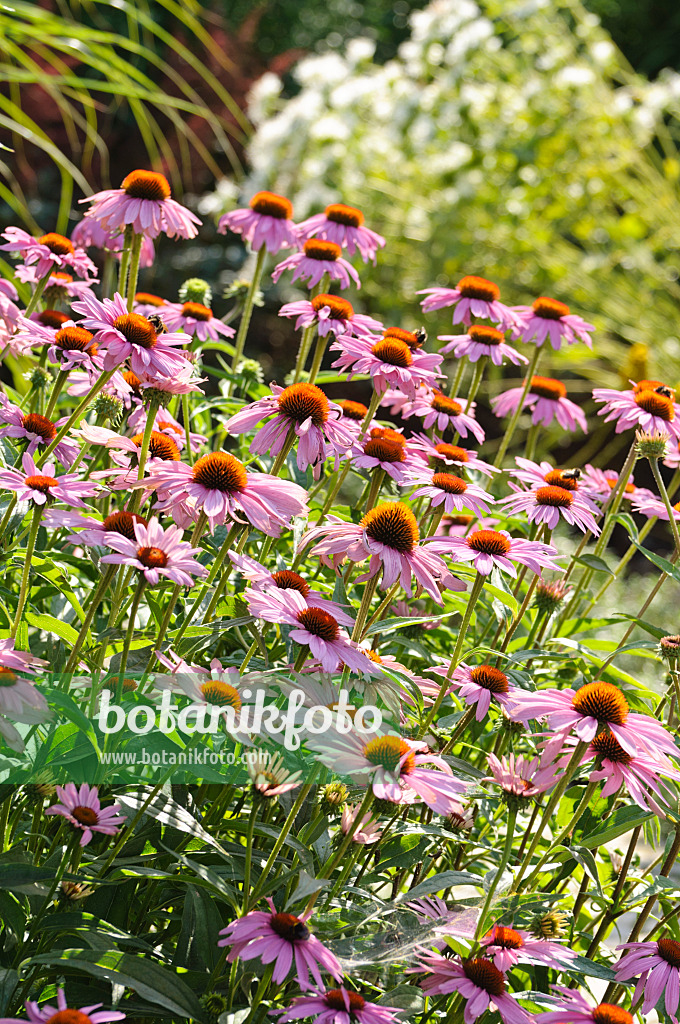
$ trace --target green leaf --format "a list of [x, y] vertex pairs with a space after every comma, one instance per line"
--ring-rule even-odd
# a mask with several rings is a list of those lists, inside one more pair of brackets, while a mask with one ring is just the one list
[[37, 956], [28, 961], [29, 964], [42, 964], [64, 971], [81, 972], [91, 976], [131, 990], [153, 1007], [160, 1007], [184, 1019], [191, 1018], [205, 1024], [206, 1018], [198, 998], [178, 974], [158, 963], [149, 957], [115, 951], [101, 952], [93, 950], [82, 950], [66, 949], [58, 953], [50, 953]]
[[78, 632], [69, 624], [59, 620], [48, 614], [38, 614], [25, 610], [24, 615], [29, 624], [35, 627], [58, 637], [66, 642], [71, 646], [74, 646], [78, 637]]
[[0, 888], [29, 895], [47, 894], [49, 887], [41, 883], [51, 882], [54, 880], [54, 868], [39, 867], [28, 864], [18, 863], [0, 863]]
[[0, 968], [0, 1013], [5, 1013], [8, 1007], [13, 994], [17, 987], [19, 980], [18, 972], [12, 969], [6, 968]]
[[615, 839], [651, 819], [654, 815], [650, 812], [646, 812], [636, 806], [628, 806], [619, 809], [611, 815], [594, 831], [580, 839], [579, 845], [589, 850], [597, 848]]
[[392, 631], [410, 626], [431, 622], [437, 622], [442, 619], [443, 613], [436, 615], [405, 617], [394, 617], [377, 621], [366, 631], [365, 635], [372, 635], [376, 633], [387, 633]]
[[579, 556], [575, 556], [573, 560], [597, 572], [604, 572], [611, 576], [615, 576], [615, 574], [603, 559], [595, 555], [586, 553]]
[[[158, 794], [146, 805], [144, 813], [164, 824], [200, 839], [220, 851], [224, 852], [218, 841], [209, 834], [188, 811], [170, 797], [163, 794]], [[145, 805], [149, 795], [143, 793], [124, 793], [117, 796], [117, 802], [136, 813]]]
[[451, 870], [443, 872], [425, 880], [401, 896], [397, 902], [401, 902], [441, 891], [455, 885], [466, 885], [483, 886], [483, 879], [479, 876], [468, 872]]
[[613, 970], [604, 964], [598, 964], [583, 956], [579, 956], [569, 962], [569, 971], [607, 981], [614, 981], [616, 977]]

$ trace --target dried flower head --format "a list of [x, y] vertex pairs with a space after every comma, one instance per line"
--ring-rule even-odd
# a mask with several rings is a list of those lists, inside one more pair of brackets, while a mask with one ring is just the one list
[[567, 928], [568, 916], [564, 913], [556, 909], [552, 909], [541, 916], [536, 917], [532, 923], [531, 928], [532, 933], [539, 938], [548, 939], [555, 939], [559, 938], [566, 932]]

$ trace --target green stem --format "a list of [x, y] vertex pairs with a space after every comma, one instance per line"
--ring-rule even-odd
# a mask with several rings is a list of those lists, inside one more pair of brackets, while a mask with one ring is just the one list
[[248, 912], [249, 906], [249, 896], [251, 875], [252, 855], [254, 830], [256, 815], [257, 803], [253, 802], [248, 822], [248, 828], [246, 836], [246, 851], [244, 877], [242, 892], [243, 892], [243, 908], [242, 917]]
[[666, 488], [656, 459], [649, 458], [650, 467], [654, 476], [661, 497], [664, 503], [668, 516], [674, 540], [676, 552], [680, 555], [680, 534], [678, 528], [678, 523], [676, 517], [676, 513], [672, 505]]
[[359, 610], [358, 610], [352, 634], [351, 639], [358, 642], [362, 637], [364, 626], [368, 613], [378, 582], [378, 573], [377, 573], [367, 581], [365, 585]]
[[285, 463], [288, 456], [295, 442], [296, 436], [295, 426], [293, 424], [289, 429], [282, 448], [276, 458], [269, 474], [276, 477]]
[[0, 540], [3, 540], [17, 502], [17, 496], [15, 491], [10, 500], [8, 507], [0, 523]]
[[511, 802], [508, 806], [508, 819], [505, 843], [501, 861], [495, 873], [486, 896], [484, 904], [478, 920], [478, 925], [475, 938], [478, 939], [486, 933], [486, 919], [488, 912], [492, 905], [494, 895], [510, 858], [514, 836], [517, 813], [517, 806]]
[[36, 464], [43, 464], [49, 457], [71, 428], [79, 422], [80, 418], [91, 402], [100, 392], [116, 371], [111, 369], [110, 371], [104, 371], [87, 394], [82, 400], [66, 422], [60, 429], [56, 436], [47, 448], [40, 455], [36, 457]]
[[186, 451], [186, 455], [189, 465], [193, 465], [194, 460], [191, 443], [190, 419], [189, 406], [189, 394], [184, 394], [181, 399], [182, 416], [185, 435]]
[[28, 319], [35, 310], [41, 298], [45, 288], [53, 272], [51, 269], [37, 284], [26, 308], [23, 314], [24, 318]]
[[449, 393], [449, 397], [457, 397], [460, 386], [462, 382], [466, 366], [468, 362], [467, 357], [463, 357], [459, 360], [456, 373]]
[[10, 633], [12, 639], [16, 638], [28, 593], [31, 563], [44, 506], [36, 504], [33, 511], [33, 517], [28, 536], [22, 578], [15, 617]]
[[550, 844], [546, 852], [541, 858], [526, 883], [529, 887], [536, 880], [543, 866], [549, 858], [552, 852], [562, 844], [563, 840], [567, 838], [574, 829], [585, 812], [589, 805], [592, 797], [599, 784], [599, 781], [590, 781], [587, 786], [580, 801], [575, 809], [569, 822], [559, 834]]
[[129, 273], [129, 277], [127, 285], [127, 304], [128, 312], [131, 312], [134, 304], [134, 299], [136, 292], [143, 239], [144, 235], [135, 233], [133, 237], [132, 243]]
[[72, 651], [66, 664], [64, 671], [67, 674], [75, 669], [80, 651], [86, 638], [95, 614], [100, 604], [103, 599], [117, 569], [117, 565], [107, 565], [106, 570], [93, 594], [84, 620]]
[[310, 384], [314, 383], [319, 372], [328, 343], [328, 335], [323, 336], [319, 335], [317, 341], [309, 374], [308, 381]]
[[127, 283], [131, 252], [133, 241], [134, 233], [132, 225], [126, 225], [124, 232], [124, 237], [119, 270], [119, 275], [117, 292], [123, 297], [127, 294]]
[[469, 412], [482, 380], [485, 367], [488, 360], [488, 356], [482, 356], [476, 363], [467, 397], [465, 412]]
[[45, 418], [50, 419], [64, 385], [68, 379], [69, 375], [69, 371], [60, 370], [55, 381], [49, 401], [49, 402], [45, 411]]
[[374, 506], [379, 495], [381, 487], [385, 477], [385, 470], [378, 468], [374, 468], [368, 495], [366, 500], [365, 513], [371, 510]]
[[[158, 402], [151, 402], [148, 407], [141, 447], [138, 458], [138, 471], [137, 476], [139, 482], [143, 480], [151, 439], [159, 406]], [[137, 487], [130, 503], [129, 511], [133, 514], [138, 512], [142, 502], [143, 490], [141, 487]]]
[[[146, 583], [145, 575], [141, 573], [136, 588], [129, 614], [129, 620], [120, 663], [119, 672], [118, 689], [122, 688], [126, 666], [129, 654], [129, 650], [132, 639], [138, 609]], [[118, 699], [121, 694], [117, 694]]]
[[257, 293], [262, 275], [266, 256], [266, 246], [263, 245], [258, 251], [254, 273], [246, 296], [242, 315], [234, 345], [234, 353], [231, 370], [235, 372], [243, 354], [247, 334], [251, 320], [255, 297]]
[[518, 423], [524, 409], [524, 401], [530, 389], [532, 378], [535, 374], [542, 350], [542, 347], [535, 346], [524, 381], [521, 395], [517, 407], [514, 412], [503, 437], [495, 460], [493, 464], [496, 468], [500, 467], [511, 442]]

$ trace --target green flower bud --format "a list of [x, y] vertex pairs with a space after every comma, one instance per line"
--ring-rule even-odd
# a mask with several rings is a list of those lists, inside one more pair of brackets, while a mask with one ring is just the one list
[[192, 302], [199, 303], [207, 307], [211, 307], [212, 297], [212, 290], [209, 284], [205, 280], [198, 278], [189, 278], [183, 282], [179, 290], [179, 298], [181, 302]]

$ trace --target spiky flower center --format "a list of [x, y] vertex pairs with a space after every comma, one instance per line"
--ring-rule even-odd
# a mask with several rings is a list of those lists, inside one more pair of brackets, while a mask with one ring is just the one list
[[200, 688], [201, 693], [207, 703], [221, 707], [230, 707], [235, 711], [240, 711], [242, 704], [240, 696], [236, 688], [229, 684], [220, 680], [213, 679], [201, 685]]
[[601, 1003], [592, 1010], [592, 1017], [595, 1024], [633, 1024], [633, 1015], [621, 1007], [606, 1003]]
[[34, 413], [30, 413], [22, 416], [22, 428], [29, 433], [35, 434], [42, 438], [44, 442], [51, 442], [56, 436], [56, 428], [52, 421], [41, 415]]
[[331, 312], [331, 318], [344, 321], [350, 320], [354, 314], [353, 306], [346, 300], [338, 296], [326, 293], [321, 293], [311, 298], [311, 304], [315, 313], [319, 313], [324, 308], [329, 308]]
[[[324, 1001], [327, 1007], [341, 1013], [347, 1012], [345, 1002], [341, 989], [332, 989], [325, 992]], [[349, 1011], [350, 1015], [354, 1015], [357, 1011], [361, 1011], [365, 1005], [365, 999], [358, 993], [347, 991], [346, 993], [349, 1004]]]
[[581, 476], [579, 469], [571, 470], [565, 470], [555, 469], [545, 474], [544, 479], [549, 486], [556, 487], [569, 491], [574, 491], [578, 490], [578, 480]]
[[591, 717], [602, 723], [611, 723], [617, 725], [622, 725], [627, 721], [629, 706], [624, 696], [618, 688], [612, 684], [600, 681], [583, 685], [577, 692], [572, 701], [573, 708], [580, 714], [586, 717]]
[[412, 553], [419, 540], [419, 534], [417, 522], [413, 513], [404, 503], [382, 503], [367, 513], [359, 523], [362, 528], [371, 539], [403, 554]]
[[502, 996], [505, 991], [505, 983], [503, 974], [493, 963], [482, 957], [463, 960], [463, 970], [467, 978], [476, 986], [492, 996]]
[[168, 562], [168, 556], [163, 550], [157, 547], [148, 546], [138, 548], [137, 553], [137, 559], [147, 568], [164, 568]]
[[74, 254], [75, 249], [73, 244], [69, 239], [62, 235], [57, 233], [52, 232], [44, 235], [38, 238], [39, 243], [46, 246], [53, 254], [62, 256]]
[[658, 954], [668, 963], [674, 967], [680, 968], [680, 942], [667, 938], [662, 938], [657, 941]]
[[380, 462], [393, 463], [403, 463], [405, 460], [404, 446], [398, 442], [384, 438], [374, 438], [367, 441], [364, 446], [364, 454], [370, 457], [378, 459]]
[[291, 219], [293, 214], [293, 210], [291, 202], [286, 198], [277, 194], [267, 191], [262, 191], [255, 194], [251, 199], [249, 205], [251, 209], [257, 213], [273, 217], [277, 219]]
[[568, 305], [549, 297], [541, 296], [533, 302], [532, 307], [536, 315], [545, 319], [558, 320], [565, 316], [569, 315], [570, 310]]
[[674, 420], [675, 414], [673, 399], [666, 394], [655, 390], [642, 390], [635, 393], [634, 400], [636, 405], [648, 413], [666, 422], [670, 422]]
[[289, 942], [302, 941], [308, 940], [311, 934], [306, 924], [297, 917], [291, 914], [285, 913], [276, 913], [271, 916], [270, 921], [270, 926], [277, 936]]
[[474, 324], [468, 328], [468, 335], [473, 342], [494, 348], [502, 344], [505, 340], [505, 336], [503, 332], [495, 328], [488, 326]]
[[183, 315], [199, 321], [209, 321], [213, 316], [212, 310], [209, 307], [197, 302], [188, 301], [183, 304], [182, 311]]
[[310, 586], [301, 576], [291, 570], [280, 570], [272, 573], [272, 578], [278, 588], [286, 590], [290, 589], [299, 592], [302, 596], [306, 598], [310, 591]]
[[465, 463], [469, 462], [469, 453], [464, 449], [458, 446], [445, 443], [440, 443], [435, 446], [436, 452], [447, 460]]
[[141, 292], [136, 292], [134, 298], [136, 303], [147, 305], [152, 305], [158, 307], [160, 307], [166, 304], [166, 300], [159, 296], [153, 293]]
[[131, 198], [161, 202], [171, 198], [171, 189], [166, 176], [156, 172], [138, 169], [129, 173], [124, 179], [121, 185], [122, 190]]
[[82, 825], [89, 826], [96, 824], [98, 820], [97, 812], [91, 807], [82, 805], [77, 805], [71, 812], [72, 816]]
[[405, 447], [407, 440], [403, 434], [396, 430], [391, 428], [382, 428], [376, 427], [371, 429], [370, 436], [373, 439], [382, 439], [394, 442]]
[[[166, 461], [180, 461], [180, 450], [174, 439], [159, 431], [152, 431], [150, 438], [148, 452], [150, 457], [157, 458]], [[139, 433], [130, 438], [138, 448], [141, 448], [143, 441], [143, 434]]]
[[318, 261], [337, 261], [341, 256], [341, 247], [335, 243], [329, 241], [313, 238], [306, 241], [303, 246], [303, 250], [306, 257]]
[[60, 311], [52, 309], [44, 309], [37, 317], [38, 322], [47, 327], [58, 329], [66, 322], [70, 319], [67, 315]]
[[395, 338], [406, 343], [411, 351], [420, 349], [426, 339], [425, 332], [410, 332], [398, 327], [388, 327], [384, 333], [384, 337]]
[[492, 945], [507, 949], [519, 949], [524, 945], [524, 941], [520, 933], [506, 926], [497, 925], [490, 934], [491, 942]]
[[462, 405], [454, 399], [448, 397], [441, 392], [435, 392], [431, 401], [431, 408], [436, 411], [444, 413], [454, 417], [459, 416], [463, 411]]
[[506, 675], [501, 671], [493, 666], [486, 664], [472, 668], [470, 673], [472, 681], [477, 685], [495, 694], [509, 692], [509, 681]]
[[639, 381], [634, 385], [633, 390], [635, 394], [639, 393], [641, 391], [646, 391], [650, 390], [668, 394], [670, 396], [674, 396], [674, 389], [671, 388], [662, 381], [654, 380], [644, 379]]
[[574, 499], [572, 494], [562, 486], [546, 486], [537, 489], [534, 494], [536, 504], [561, 508], [569, 508], [573, 503]]
[[104, 519], [102, 526], [104, 530], [117, 533], [131, 540], [135, 540], [134, 526], [136, 522], [146, 527], [148, 521], [140, 515], [123, 510], [112, 513]]
[[57, 280], [57, 285], [52, 285], [51, 287], [65, 286], [73, 282], [73, 276], [63, 271], [55, 271], [51, 276]]
[[444, 473], [434, 473], [432, 480], [432, 485], [449, 494], [459, 495], [465, 493], [469, 485], [461, 478], [452, 474]]
[[492, 555], [503, 556], [507, 554], [511, 548], [511, 540], [503, 534], [499, 532], [492, 530], [481, 529], [476, 531], [467, 539], [467, 543], [470, 549], [475, 551]]
[[406, 343], [396, 338], [385, 337], [372, 346], [371, 350], [373, 355], [384, 363], [402, 368], [407, 368], [411, 365], [413, 360], [410, 348]]
[[537, 396], [556, 401], [565, 398], [567, 391], [565, 385], [560, 381], [556, 379], [539, 376], [532, 376], [530, 386], [530, 393]]
[[316, 385], [304, 383], [298, 383], [288, 387], [278, 396], [278, 407], [285, 417], [296, 423], [302, 423], [311, 418], [313, 425], [320, 428], [327, 422], [329, 414], [329, 404], [325, 393]]
[[155, 347], [157, 340], [157, 334], [152, 324], [146, 317], [133, 313], [129, 313], [120, 316], [115, 319], [112, 326], [123, 335], [130, 344], [149, 349]]
[[326, 642], [331, 643], [335, 642], [339, 636], [339, 626], [337, 620], [329, 613], [317, 607], [312, 607], [300, 611], [297, 615], [297, 620], [308, 632]]
[[51, 487], [58, 486], [58, 480], [49, 476], [37, 474], [38, 475], [27, 476], [24, 483], [30, 488], [39, 491], [49, 497]]
[[45, 1024], [92, 1024], [92, 1018], [88, 1015], [78, 1010], [68, 1008], [58, 1012], [47, 1019]]
[[364, 755], [370, 763], [384, 768], [389, 771], [395, 772], [402, 758], [407, 755], [400, 770], [402, 774], [408, 774], [415, 766], [415, 755], [409, 744], [397, 736], [389, 735], [377, 737], [369, 741], [364, 749]]
[[54, 338], [54, 343], [63, 350], [68, 351], [79, 351], [83, 352], [89, 350], [91, 354], [95, 354], [97, 347], [92, 341], [93, 335], [89, 331], [79, 327], [68, 327], [58, 330]]
[[17, 675], [13, 670], [4, 666], [0, 665], [0, 688], [13, 686], [17, 681]]
[[366, 416], [368, 410], [366, 406], [361, 403], [350, 400], [340, 399], [335, 402], [342, 410], [344, 417], [355, 421], [362, 422]]
[[500, 288], [494, 283], [481, 277], [473, 275], [469, 275], [462, 278], [458, 283], [457, 288], [462, 297], [480, 299], [488, 302], [497, 301], [500, 296]]
[[629, 764], [632, 759], [631, 755], [627, 754], [618, 741], [610, 731], [606, 730], [595, 736], [591, 744], [592, 749], [601, 757], [608, 760], [616, 763]]
[[343, 204], [331, 204], [325, 208], [325, 215], [328, 220], [348, 226], [357, 228], [364, 224], [364, 215], [360, 210]]
[[247, 473], [242, 463], [232, 455], [222, 452], [212, 452], [200, 458], [194, 466], [192, 475], [194, 482], [210, 490], [216, 490], [230, 494], [243, 492], [247, 486]]

